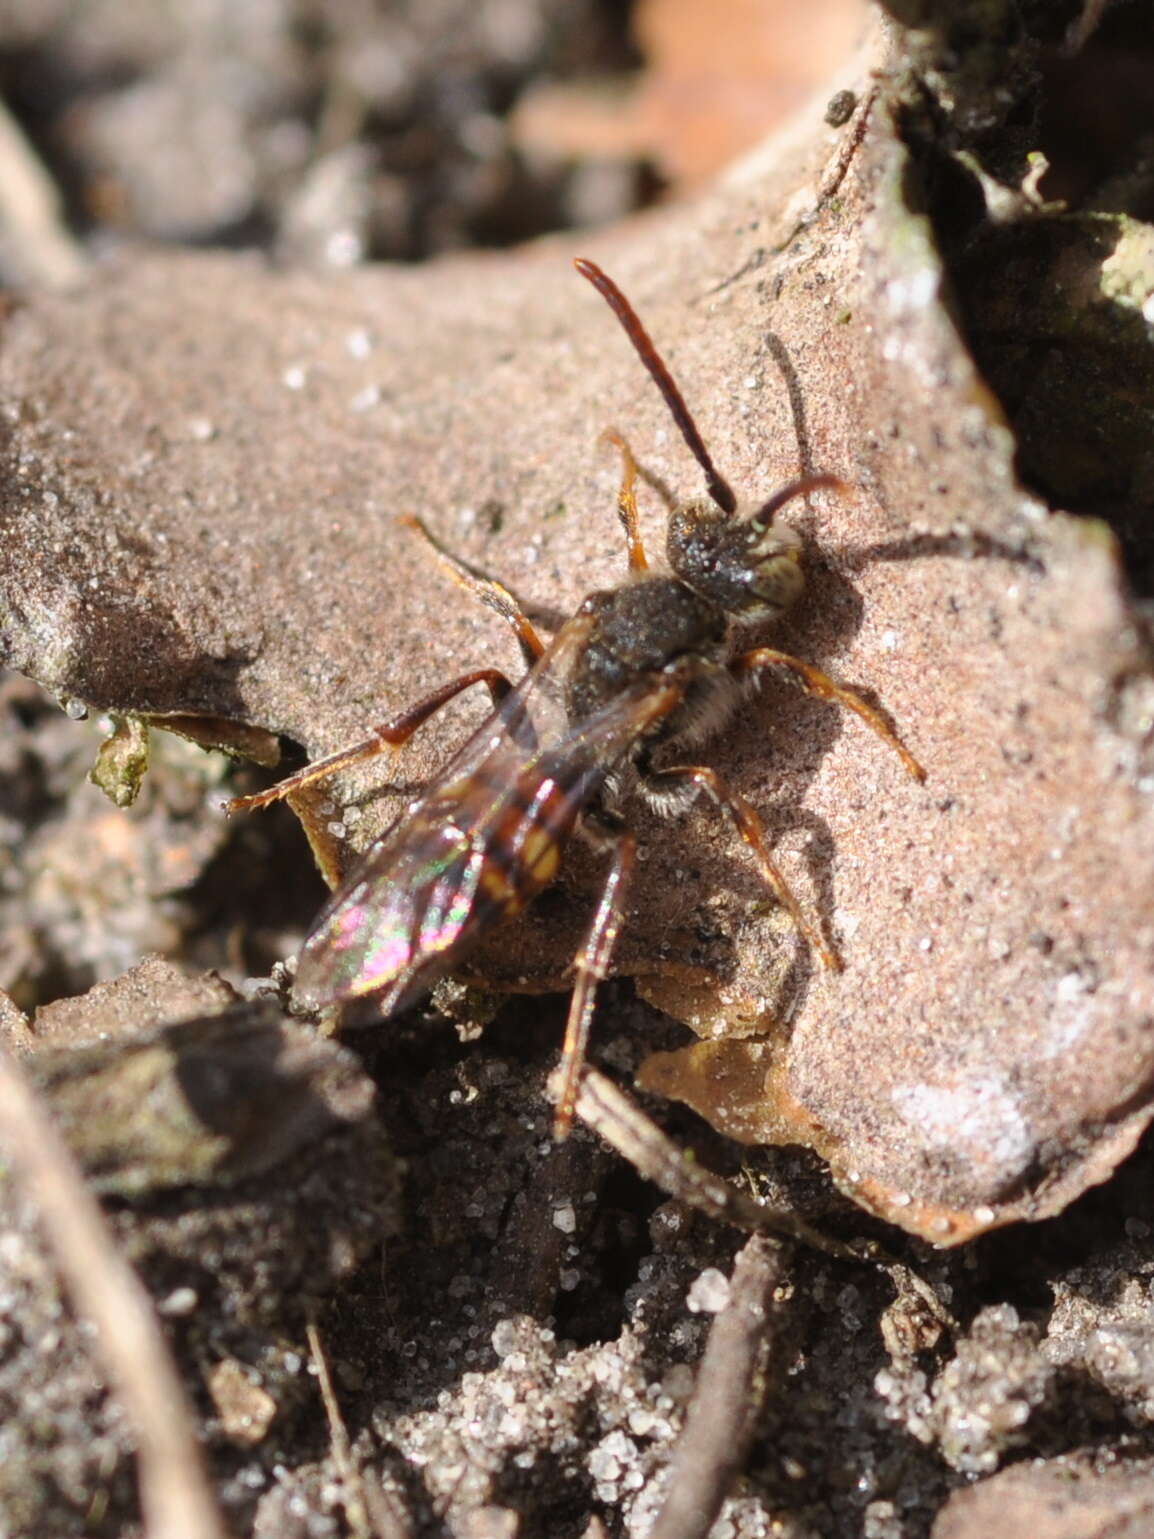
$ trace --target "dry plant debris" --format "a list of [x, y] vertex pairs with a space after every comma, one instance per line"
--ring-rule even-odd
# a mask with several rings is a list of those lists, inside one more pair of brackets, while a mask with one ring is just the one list
[[80, 1316], [98, 1333], [99, 1348], [133, 1422], [141, 1474], [141, 1507], [149, 1532], [158, 1539], [226, 1539], [226, 1532], [197, 1443], [195, 1420], [145, 1287], [125, 1261], [107, 1227], [99, 1205], [67, 1145], [11, 1055], [0, 1050], [0, 1122], [4, 1126], [8, 1157], [27, 1183]]
[[[309, 1392], [303, 1355], [292, 1351], [285, 1332], [304, 1328], [304, 1314], [392, 1232], [397, 1222], [395, 1171], [379, 1127], [369, 1115], [374, 1089], [351, 1054], [280, 1018], [270, 1006], [239, 1005], [218, 979], [185, 977], [169, 964], [152, 958], [121, 979], [39, 1012], [30, 1030], [8, 1032], [8, 1053], [20, 1052], [19, 1074], [6, 1073], [3, 1124], [15, 1167], [27, 1171], [28, 1192], [8, 1179], [2, 1189], [5, 1277], [0, 1308], [10, 1349], [0, 1373], [0, 1397], [21, 1409], [6, 1421], [0, 1513], [12, 1535], [117, 1531], [84, 1526], [94, 1513], [131, 1508], [133, 1450], [140, 1459], [143, 1504], [151, 1535], [224, 1534], [204, 1509], [192, 1527], [197, 1467], [179, 1442], [178, 1410], [158, 1410], [156, 1396], [174, 1400], [161, 1360], [166, 1350], [132, 1277], [118, 1276], [106, 1253], [133, 1264], [176, 1342], [186, 1384], [217, 1413], [198, 1433], [216, 1453], [235, 1443], [271, 1453]], [[59, 1162], [9, 1110], [19, 1080], [26, 1084], [25, 1099], [55, 1126], [92, 1191], [124, 1198], [108, 1210], [111, 1235], [101, 1238], [91, 1213], [82, 1226]], [[124, 1394], [124, 1412], [103, 1390], [87, 1319], [99, 1326], [98, 1356]], [[57, 1255], [82, 1320], [65, 1314], [54, 1272]], [[52, 1243], [46, 1250], [37, 1217], [41, 1211]]]

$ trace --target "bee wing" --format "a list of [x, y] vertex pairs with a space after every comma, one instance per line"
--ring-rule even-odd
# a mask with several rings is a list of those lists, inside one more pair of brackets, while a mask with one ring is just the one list
[[433, 984], [481, 929], [517, 912], [553, 877], [559, 858], [559, 847], [611, 767], [651, 722], [668, 711], [684, 691], [680, 682], [642, 682], [626, 690], [599, 713], [571, 726], [566, 708], [567, 682], [592, 627], [589, 618], [579, 615], [565, 625], [534, 667], [455, 755], [425, 791], [370, 848], [321, 913], [300, 954], [294, 993], [299, 1002], [313, 1008], [375, 994], [385, 1015]]

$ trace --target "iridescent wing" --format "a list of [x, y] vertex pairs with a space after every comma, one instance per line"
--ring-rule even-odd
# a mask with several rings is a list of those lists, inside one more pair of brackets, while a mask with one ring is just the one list
[[315, 1008], [374, 994], [384, 1015], [427, 990], [483, 929], [520, 911], [555, 876], [562, 843], [609, 771], [648, 725], [672, 709], [684, 692], [681, 680], [639, 681], [592, 717], [571, 724], [565, 704], [571, 671], [588, 638], [592, 621], [580, 615], [567, 622], [535, 666], [458, 752], [426, 790], [370, 848], [322, 912], [301, 950], [294, 993], [300, 1004]]

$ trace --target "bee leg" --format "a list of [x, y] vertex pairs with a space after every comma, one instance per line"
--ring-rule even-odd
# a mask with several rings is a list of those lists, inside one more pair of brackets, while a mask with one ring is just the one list
[[760, 647], [738, 656], [731, 665], [734, 675], [740, 678], [762, 668], [783, 667], [798, 675], [806, 692], [818, 698], [834, 701], [856, 714], [885, 742], [897, 753], [910, 776], [920, 782], [926, 780], [925, 770], [906, 748], [880, 712], [856, 694], [840, 686], [819, 669], [791, 655], [770, 648]]
[[424, 723], [453, 698], [475, 684], [484, 683], [496, 708], [514, 687], [500, 670], [485, 668], [466, 674], [430, 694], [405, 711], [372, 728], [369, 736], [350, 746], [318, 760], [262, 792], [233, 799], [224, 807], [228, 814], [260, 808], [291, 795], [347, 767], [385, 751], [403, 746]]
[[805, 917], [784, 876], [769, 854], [763, 821], [751, 804], [730, 786], [715, 769], [705, 766], [676, 766], [648, 772], [648, 782], [655, 792], [660, 792], [668, 782], [687, 783], [705, 791], [714, 804], [728, 817], [745, 845], [750, 851], [765, 882], [789, 913], [797, 929], [817, 953], [827, 968], [840, 972], [842, 964], [837, 955]]
[[622, 480], [617, 499], [618, 512], [625, 534], [628, 558], [628, 566], [631, 573], [644, 573], [650, 569], [640, 532], [635, 487], [637, 476], [637, 464], [629, 444], [617, 430], [611, 427], [602, 432], [601, 439], [619, 449], [622, 461]]
[[495, 579], [475, 570], [450, 552], [434, 537], [422, 520], [414, 515], [404, 515], [397, 521], [404, 527], [417, 535], [430, 549], [439, 563], [449, 574], [455, 582], [496, 613], [509, 624], [520, 647], [527, 666], [531, 667], [543, 654], [545, 646], [517, 599], [505, 586]]
[[627, 830], [616, 830], [604, 836], [613, 840], [611, 859], [598, 906], [588, 933], [574, 964], [576, 977], [568, 1014], [554, 1117], [554, 1135], [558, 1142], [567, 1136], [571, 1128], [577, 1091], [585, 1060], [597, 984], [605, 978], [622, 921], [625, 890], [635, 860], [636, 840]]
[[714, 1219], [751, 1232], [769, 1232], [792, 1238], [829, 1254], [854, 1261], [885, 1262], [891, 1258], [873, 1241], [864, 1239], [848, 1244], [818, 1231], [792, 1210], [765, 1205], [704, 1166], [671, 1140], [622, 1089], [592, 1067], [584, 1065], [577, 1079], [575, 1114], [636, 1168], [637, 1172], [676, 1199]]

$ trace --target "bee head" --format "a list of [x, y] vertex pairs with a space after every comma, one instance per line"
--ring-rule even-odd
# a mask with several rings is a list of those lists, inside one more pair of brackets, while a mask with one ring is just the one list
[[804, 589], [805, 579], [801, 564], [802, 539], [794, 528], [774, 518], [784, 503], [823, 486], [842, 489], [845, 484], [830, 475], [808, 476], [788, 484], [752, 514], [742, 518], [713, 501], [699, 500], [680, 505], [671, 512], [667, 534], [667, 558], [675, 576], [733, 617], [747, 622], [773, 620], [792, 607]]

